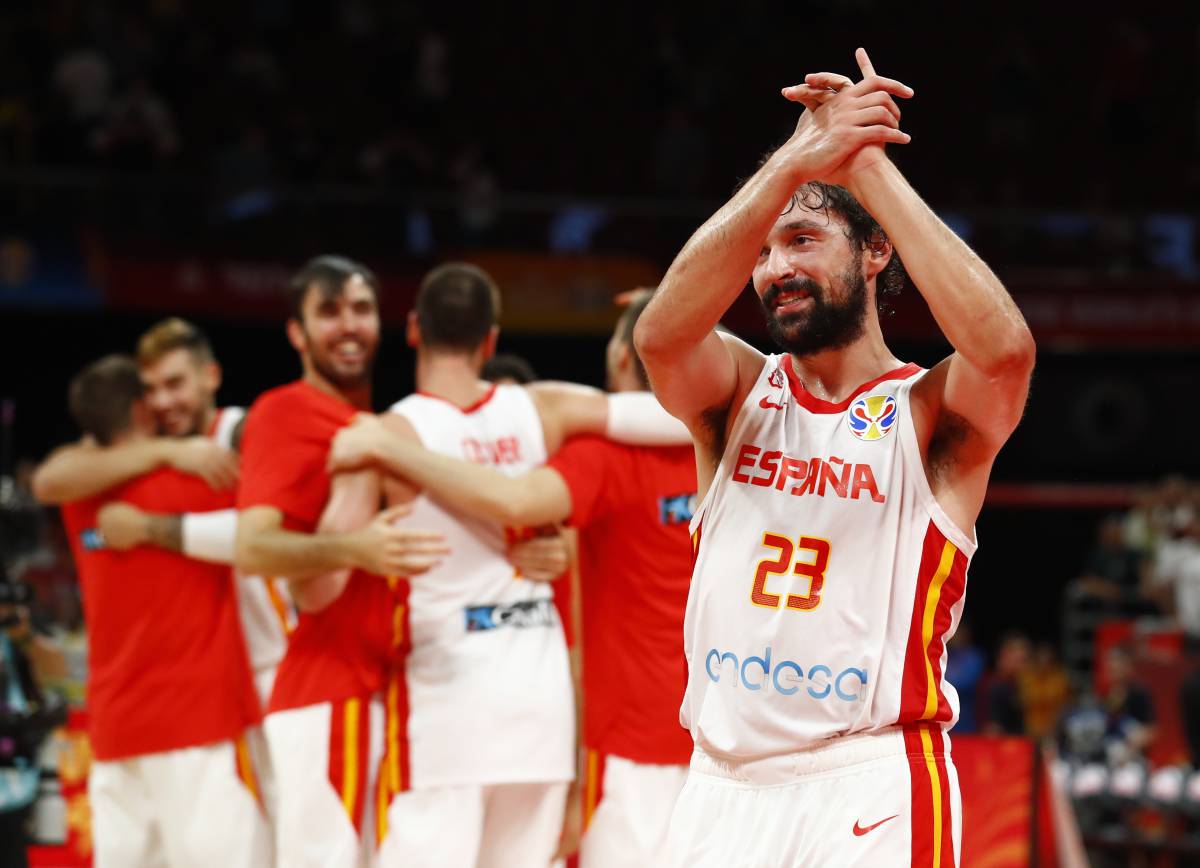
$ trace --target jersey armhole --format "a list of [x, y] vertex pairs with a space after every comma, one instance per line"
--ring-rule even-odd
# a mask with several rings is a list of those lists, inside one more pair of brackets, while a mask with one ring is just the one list
[[900, 454], [907, 474], [914, 480], [914, 485], [925, 508], [936, 527], [968, 557], [972, 556], [978, 545], [977, 534], [973, 526], [970, 533], [964, 531], [950, 518], [934, 495], [925, 469], [915, 431], [915, 422], [911, 405], [911, 391], [914, 384], [928, 372], [923, 371], [908, 379], [897, 390], [903, 416], [900, 432], [901, 442]]

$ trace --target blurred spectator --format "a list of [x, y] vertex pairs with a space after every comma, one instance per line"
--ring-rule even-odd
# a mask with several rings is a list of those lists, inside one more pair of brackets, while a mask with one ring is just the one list
[[106, 55], [93, 45], [81, 44], [65, 52], [57, 61], [51, 74], [54, 90], [59, 99], [60, 108], [51, 139], [52, 148], [61, 158], [78, 160], [92, 150], [91, 134], [107, 115], [111, 98], [112, 70], [110, 62]]
[[128, 170], [144, 170], [172, 159], [179, 150], [180, 144], [173, 115], [165, 100], [154, 90], [146, 76], [137, 76], [128, 88], [112, 105], [103, 124], [95, 137], [95, 149], [113, 165]]
[[1071, 697], [1070, 680], [1066, 669], [1059, 660], [1053, 646], [1047, 642], [1039, 642], [1030, 661], [1020, 674], [1020, 693], [1025, 714], [1026, 733], [1031, 737], [1040, 741], [1053, 735], [1058, 725], [1060, 716]]
[[976, 733], [979, 729], [978, 712], [979, 695], [978, 689], [986, 669], [986, 655], [974, 642], [973, 632], [969, 622], [960, 623], [949, 644], [946, 678], [954, 686], [959, 698], [959, 717], [954, 733]]
[[1138, 554], [1126, 546], [1125, 519], [1120, 515], [1111, 515], [1104, 519], [1099, 530], [1097, 543], [1089, 555], [1083, 573], [1075, 582], [1080, 593], [1115, 605], [1138, 597], [1140, 583], [1141, 567]]
[[1186, 635], [1195, 641], [1200, 641], [1200, 515], [1194, 509], [1177, 512], [1183, 520], [1173, 519], [1155, 546], [1146, 581], [1147, 593], [1155, 596], [1166, 611], [1171, 612]]
[[1127, 646], [1118, 646], [1110, 649], [1107, 663], [1109, 682], [1100, 704], [1106, 715], [1105, 736], [1105, 750], [1108, 763], [1116, 765], [1144, 756], [1145, 750], [1156, 734], [1155, 716], [1152, 698], [1148, 690], [1136, 680], [1132, 650]]
[[1020, 678], [1030, 659], [1030, 641], [1025, 635], [1013, 633], [1002, 639], [997, 655], [995, 670], [987, 680], [985, 691], [985, 719], [982, 732], [995, 735], [1023, 735], [1026, 729], [1024, 711], [1020, 689]]
[[47, 676], [60, 677], [65, 668], [61, 654], [52, 641], [36, 632], [31, 625], [28, 605], [30, 593], [27, 586], [10, 582], [0, 573], [0, 867], [24, 866], [27, 838], [25, 827], [30, 810], [39, 790], [40, 778], [37, 756], [40, 746], [53, 729], [65, 720], [65, 707], [51, 694], [45, 693], [41, 686]]

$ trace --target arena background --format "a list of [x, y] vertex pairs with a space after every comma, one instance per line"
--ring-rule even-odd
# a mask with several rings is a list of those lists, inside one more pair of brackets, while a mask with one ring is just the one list
[[[656, 281], [684, 240], [795, 122], [778, 89], [817, 69], [852, 73], [852, 49], [865, 44], [879, 70], [916, 88], [902, 121], [914, 141], [892, 155], [927, 200], [997, 271], [1018, 299], [1038, 339], [1039, 357], [1027, 417], [997, 461], [965, 614], [988, 654], [1013, 630], [1061, 646], [1064, 590], [1084, 569], [1102, 517], [1130, 507], [1135, 489], [1171, 474], [1200, 479], [1194, 394], [1200, 381], [1200, 274], [1196, 246], [1196, 202], [1200, 200], [1200, 14], [1194, 5], [1160, 18], [1108, 11], [1105, 5], [987, 4], [963, 14], [944, 4], [751, 2], [674, 8], [601, 3], [565, 12], [556, 4], [297, 3], [285, 0], [200, 3], [10, 2], [0, 13], [0, 356], [4, 475], [75, 436], [65, 411], [65, 383], [81, 365], [103, 353], [131, 348], [138, 333], [167, 313], [189, 316], [210, 335], [226, 373], [222, 402], [241, 404], [298, 373], [282, 327], [285, 277], [312, 254], [337, 251], [369, 263], [383, 277], [386, 329], [375, 383], [379, 408], [409, 392], [413, 369], [400, 326], [423, 269], [448, 257], [477, 261], [496, 274], [507, 296], [501, 350], [527, 356], [541, 376], [603, 385], [603, 346], [616, 315], [614, 294]], [[897, 355], [930, 366], [949, 350], [910, 285], [884, 328]], [[726, 322], [766, 350], [756, 302], [748, 292]]]

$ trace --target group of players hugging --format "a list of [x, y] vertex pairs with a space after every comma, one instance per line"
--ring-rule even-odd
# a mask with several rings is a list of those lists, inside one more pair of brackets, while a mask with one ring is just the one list
[[[543, 868], [569, 856], [588, 868], [958, 865], [962, 824], [949, 738], [959, 701], [944, 677], [946, 644], [961, 616], [974, 533], [993, 459], [1021, 417], [1035, 354], [1027, 326], [996, 276], [922, 202], [883, 150], [907, 142], [895, 99], [913, 96], [906, 85], [877, 75], [860, 48], [861, 80], [820, 72], [782, 93], [805, 108], [793, 134], [688, 242], [654, 291], [639, 289], [621, 315], [606, 349], [607, 391], [561, 382], [490, 382], [481, 375], [497, 349], [500, 290], [487, 273], [468, 263], [445, 263], [425, 275], [406, 323], [417, 391], [375, 415], [370, 375], [380, 340], [380, 285], [367, 265], [329, 254], [307, 262], [290, 281], [286, 333], [303, 369], [299, 379], [261, 394], [248, 410], [216, 405], [223, 372], [202, 332], [176, 317], [150, 328], [131, 355], [110, 355], [86, 366], [69, 385], [68, 405], [84, 436], [48, 456], [34, 480], [38, 497], [60, 504], [80, 573], [89, 642], [88, 714], [95, 761], [89, 782], [97, 866]], [[879, 312], [907, 270], [955, 351], [930, 370], [896, 360], [883, 341]], [[765, 355], [716, 325], [749, 282], [781, 353]]]

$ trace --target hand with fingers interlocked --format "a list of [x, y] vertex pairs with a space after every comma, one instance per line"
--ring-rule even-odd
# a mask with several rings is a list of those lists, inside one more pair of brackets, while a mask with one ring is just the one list
[[865, 50], [859, 47], [855, 55], [863, 78], [857, 83], [843, 75], [827, 72], [808, 74], [802, 84], [784, 88], [781, 93], [788, 99], [805, 106], [794, 133], [780, 149], [780, 156], [791, 164], [802, 181], [818, 180], [843, 185], [850, 175], [886, 158], [883, 147], [887, 144], [907, 144], [911, 137], [899, 129], [900, 111], [894, 98], [911, 98], [913, 90], [899, 81], [877, 75]]

